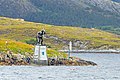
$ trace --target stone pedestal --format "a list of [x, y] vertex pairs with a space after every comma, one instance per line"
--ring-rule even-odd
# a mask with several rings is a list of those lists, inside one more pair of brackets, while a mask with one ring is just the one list
[[46, 50], [46, 46], [37, 45], [35, 46], [34, 57], [34, 62], [37, 64], [43, 65], [47, 65], [48, 63], [47, 53]]

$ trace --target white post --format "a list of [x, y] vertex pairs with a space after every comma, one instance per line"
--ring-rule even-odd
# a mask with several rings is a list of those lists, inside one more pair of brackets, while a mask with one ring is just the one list
[[68, 54], [68, 60], [70, 58], [70, 54], [72, 50], [72, 42], [70, 40], [69, 45], [68, 49], [69, 47]]
[[71, 52], [72, 50], [72, 42], [70, 40], [69, 44], [69, 48]]

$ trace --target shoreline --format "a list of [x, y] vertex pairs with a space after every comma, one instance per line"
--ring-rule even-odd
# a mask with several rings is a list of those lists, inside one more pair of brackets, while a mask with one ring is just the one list
[[120, 53], [70, 53], [73, 54], [118, 54], [119, 56]]
[[[71, 53], [94, 53], [99, 54], [97, 53], [101, 54], [99, 53], [104, 54], [120, 54], [120, 50], [73, 50], [71, 51], [69, 52]], [[63, 52], [67, 53], [70, 51], [66, 50], [59, 50], [59, 52]]]
[[13, 64], [5, 62], [0, 63], [0, 66], [96, 66], [98, 65], [94, 62], [85, 60], [79, 58], [73, 57], [69, 58], [71, 59], [58, 60], [60, 61], [57, 60], [51, 63], [49, 63], [49, 60], [47, 65], [42, 65], [38, 63], [38, 64], [33, 63], [32, 61], [29, 63], [23, 62], [25, 63], [19, 63], [18, 61], [18, 64]]
[[50, 66], [63, 66], [61, 65], [70, 66], [88, 66], [89, 65], [96, 66], [97, 64], [91, 61], [88, 61], [80, 58], [74, 57], [68, 57], [70, 58], [64, 57], [59, 57], [61, 56], [55, 57], [47, 57], [47, 62], [46, 60], [45, 65], [43, 62], [43, 64], [42, 63], [42, 59], [40, 62], [38, 58], [37, 61], [35, 60], [34, 59], [32, 55], [28, 55], [26, 52], [26, 55], [18, 54], [15, 55], [13, 52], [9, 51], [6, 52], [8, 53], [1, 53], [0, 56], [0, 65], [6, 65], [10, 66], [15, 65], [30, 65], [35, 63], [35, 65], [41, 65], [41, 63], [42, 65], [43, 67], [43, 65]]

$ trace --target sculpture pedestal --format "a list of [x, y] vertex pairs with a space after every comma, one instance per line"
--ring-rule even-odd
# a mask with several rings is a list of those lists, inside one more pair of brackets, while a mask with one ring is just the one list
[[47, 49], [46, 46], [36, 45], [35, 47], [34, 56], [34, 60], [35, 64], [46, 65], [48, 65], [48, 61], [46, 49]]

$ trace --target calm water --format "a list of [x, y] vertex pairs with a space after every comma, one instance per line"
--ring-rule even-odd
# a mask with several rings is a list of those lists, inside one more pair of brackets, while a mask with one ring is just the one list
[[72, 56], [76, 56], [87, 60], [90, 60], [97, 63], [99, 65], [97, 66], [86, 66], [88, 67], [82, 66], [83, 67], [75, 66], [50, 66], [46, 67], [44, 66], [40, 67], [36, 66], [1, 66], [0, 69], [0, 80], [120, 80], [120, 54], [72, 54]]

